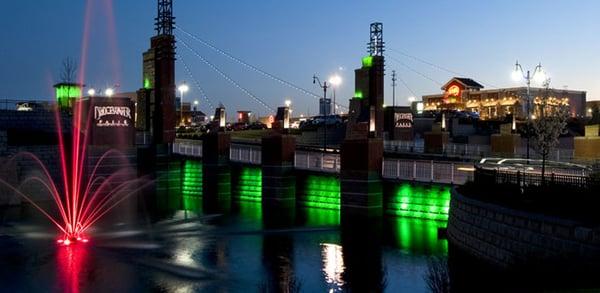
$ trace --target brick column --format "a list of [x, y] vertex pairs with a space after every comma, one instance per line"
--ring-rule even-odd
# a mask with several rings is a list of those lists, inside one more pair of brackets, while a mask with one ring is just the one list
[[383, 142], [381, 138], [361, 138], [357, 139], [348, 139], [343, 142], [341, 150], [341, 212], [343, 221], [345, 215], [357, 213], [370, 216], [381, 216], [383, 203], [382, 195], [383, 191], [382, 185], [381, 172], [383, 157]]
[[211, 132], [203, 136], [203, 190], [203, 204], [205, 211], [212, 212], [218, 212], [229, 211], [231, 200], [231, 173], [229, 161], [231, 136], [228, 132]]
[[284, 206], [293, 207], [295, 203], [296, 185], [296, 179], [294, 174], [295, 140], [293, 136], [275, 133], [262, 138], [262, 198], [263, 205], [269, 205], [274, 204], [280, 206]]

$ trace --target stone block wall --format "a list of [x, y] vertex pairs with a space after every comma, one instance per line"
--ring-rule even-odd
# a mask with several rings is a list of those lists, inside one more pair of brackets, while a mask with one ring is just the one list
[[546, 263], [564, 266], [572, 264], [577, 267], [597, 267], [600, 259], [600, 229], [587, 227], [572, 221], [539, 215], [511, 209], [465, 197], [454, 190], [452, 194], [448, 227], [448, 238], [450, 242], [468, 253], [485, 261], [503, 268], [512, 268], [522, 266], [542, 266]]

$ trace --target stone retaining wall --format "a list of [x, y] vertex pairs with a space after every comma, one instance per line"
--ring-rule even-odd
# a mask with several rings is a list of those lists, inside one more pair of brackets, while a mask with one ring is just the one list
[[572, 221], [523, 212], [493, 204], [486, 203], [464, 196], [452, 190], [448, 230], [448, 238], [451, 243], [471, 254], [486, 261], [504, 268], [524, 266], [542, 266], [546, 263], [568, 266], [586, 267], [590, 266], [597, 267], [600, 259], [600, 227], [593, 228], [585, 227], [576, 222]]

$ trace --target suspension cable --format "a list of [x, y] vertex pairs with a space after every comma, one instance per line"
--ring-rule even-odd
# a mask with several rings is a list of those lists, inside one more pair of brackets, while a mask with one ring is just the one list
[[214, 109], [213, 105], [203, 89], [200, 85], [199, 81], [195, 78], [187, 64], [184, 60], [182, 55], [181, 54], [177, 54], [177, 61], [182, 63], [181, 64], [183, 65], [188, 76], [194, 83], [194, 84], [200, 93], [201, 97], [203, 97], [206, 101], [208, 105], [210, 110]]
[[222, 77], [244, 93], [271, 112], [275, 112], [274, 109], [267, 104], [262, 100], [245, 88], [235, 81], [230, 77], [202, 56], [195, 50], [189, 46], [189, 44], [180, 38], [177, 38], [180, 43], [181, 43], [197, 57], [203, 62], [216, 72]]
[[[239, 58], [217, 47], [211, 43], [187, 31], [179, 26], [176, 26], [176, 30], [177, 29], [185, 34], [191, 38], [208, 47], [214, 51], [243, 66], [253, 71], [271, 79], [279, 83], [301, 92], [305, 94], [314, 98], [320, 99], [321, 96], [274, 75], [246, 62]], [[340, 107], [348, 109], [346, 106], [335, 103]]]

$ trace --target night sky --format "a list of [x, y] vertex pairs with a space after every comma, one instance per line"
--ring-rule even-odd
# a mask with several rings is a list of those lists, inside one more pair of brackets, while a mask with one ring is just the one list
[[[353, 72], [366, 52], [369, 24], [375, 21], [384, 22], [384, 35], [389, 55], [403, 63], [388, 59], [386, 69], [386, 104], [392, 104], [390, 70], [396, 70], [413, 93], [399, 81], [396, 99], [405, 105], [408, 96], [439, 93], [441, 85], [455, 74], [436, 67], [442, 67], [479, 81], [488, 87], [520, 86], [509, 78], [516, 58], [527, 68], [532, 68], [540, 61], [551, 77], [553, 87], [588, 90], [588, 99], [600, 99], [600, 57], [600, 22], [596, 19], [600, 9], [600, 1], [475, 1], [345, 1], [341, 0], [319, 1], [224, 1], [175, 0], [175, 14], [178, 25], [257, 67], [314, 92], [321, 91], [311, 82], [314, 73], [324, 78], [337, 72], [345, 79], [337, 93], [338, 101], [346, 100], [353, 95]], [[65, 57], [72, 57], [85, 65], [85, 83], [98, 89], [120, 83], [120, 91], [134, 91], [142, 86], [141, 55], [149, 46], [149, 39], [154, 33], [155, 1], [67, 0], [20, 0], [3, 3], [0, 13], [0, 99], [52, 99], [52, 84], [58, 81], [61, 62]], [[273, 106], [281, 105], [287, 96], [291, 98], [297, 111], [304, 113], [318, 111], [315, 99], [248, 70], [201, 45], [186, 38], [203, 56], [254, 94]], [[230, 109], [248, 109], [264, 114], [266, 110], [230, 84], [179, 44], [178, 49], [182, 59], [191, 67], [194, 76], [214, 104], [221, 102]], [[192, 87], [185, 100], [200, 100], [202, 110], [207, 108], [192, 80], [178, 62], [177, 82], [187, 81]], [[82, 60], [82, 49], [87, 3], [89, 24], [87, 60]], [[428, 61], [436, 66], [428, 65], [398, 52]]]

